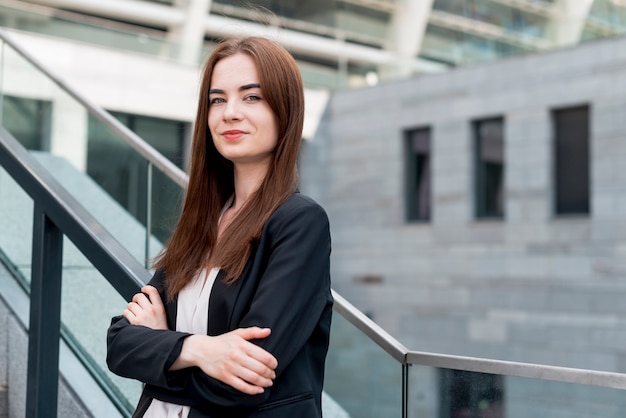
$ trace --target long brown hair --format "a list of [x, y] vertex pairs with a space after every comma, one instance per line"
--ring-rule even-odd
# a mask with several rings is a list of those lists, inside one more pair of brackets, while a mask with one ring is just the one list
[[[226, 283], [232, 283], [238, 279], [265, 224], [271, 215], [295, 190], [298, 181], [297, 168], [297, 157], [301, 140], [304, 117], [304, 92], [301, 76], [295, 60], [282, 46], [265, 38], [248, 37], [241, 39], [229, 39], [218, 44], [204, 66], [194, 129], [188, 187], [181, 215], [164, 251], [158, 257], [154, 267], [165, 269], [167, 294], [170, 300], [204, 267], [219, 266], [226, 274]], [[222, 59], [239, 53], [246, 54], [255, 62], [262, 94], [276, 117], [278, 132], [277, 144], [267, 173], [259, 188], [251, 197], [223, 233], [217, 246], [218, 222], [220, 213], [229, 198], [234, 192], [234, 172], [232, 163], [221, 156], [215, 147], [208, 126], [210, 84], [214, 67]]]

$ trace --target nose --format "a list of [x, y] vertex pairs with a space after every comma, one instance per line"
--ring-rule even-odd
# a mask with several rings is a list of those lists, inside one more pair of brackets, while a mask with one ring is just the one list
[[238, 120], [242, 118], [241, 105], [237, 100], [230, 100], [226, 103], [223, 116], [225, 120]]

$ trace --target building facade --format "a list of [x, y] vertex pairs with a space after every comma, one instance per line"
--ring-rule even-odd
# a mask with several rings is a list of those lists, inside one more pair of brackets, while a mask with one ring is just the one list
[[333, 94], [314, 140], [307, 143], [302, 159], [303, 189], [318, 198], [329, 211], [333, 234], [333, 286], [406, 345], [417, 350], [614, 371], [626, 372], [626, 306], [621, 302], [626, 292], [626, 172], [623, 168], [626, 153], [626, 38], [618, 38], [548, 53], [513, 58], [439, 74]]

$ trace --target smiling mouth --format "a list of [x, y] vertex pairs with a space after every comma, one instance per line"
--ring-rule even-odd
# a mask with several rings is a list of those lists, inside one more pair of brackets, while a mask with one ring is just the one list
[[245, 133], [245, 132], [237, 130], [230, 130], [223, 133], [222, 136], [226, 139], [230, 141], [233, 141], [238, 139], [242, 137]]

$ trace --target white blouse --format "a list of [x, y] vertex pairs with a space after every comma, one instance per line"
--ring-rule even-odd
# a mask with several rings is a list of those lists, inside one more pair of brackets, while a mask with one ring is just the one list
[[[187, 332], [193, 334], [199, 334], [206, 335], [208, 328], [208, 315], [209, 301], [212, 288], [220, 269], [216, 267], [207, 272], [205, 268], [184, 288], [178, 294], [177, 308], [176, 331]], [[189, 406], [185, 406], [163, 402], [154, 398], [144, 416], [144, 418], [187, 418], [189, 413]]]

